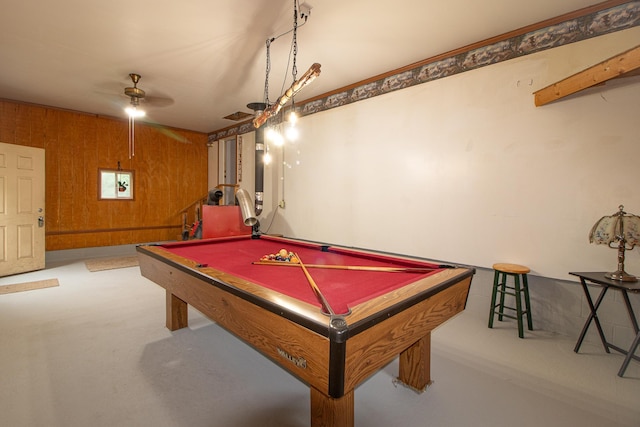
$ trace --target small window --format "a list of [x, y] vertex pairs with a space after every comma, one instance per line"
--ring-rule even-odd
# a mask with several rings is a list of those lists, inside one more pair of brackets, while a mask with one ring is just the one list
[[117, 170], [99, 169], [98, 186], [98, 196], [99, 200], [134, 200], [134, 172], [130, 170]]

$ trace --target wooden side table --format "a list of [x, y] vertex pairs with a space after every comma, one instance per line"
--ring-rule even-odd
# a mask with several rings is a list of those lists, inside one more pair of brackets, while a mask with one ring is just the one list
[[[584, 326], [574, 349], [577, 354], [578, 352], [592, 321], [595, 323], [597, 329], [604, 348], [607, 353], [612, 349], [626, 355], [623, 363], [617, 375], [622, 377], [628, 365], [632, 359], [640, 361], [640, 357], [634, 354], [640, 343], [640, 330], [637, 319], [629, 299], [628, 292], [636, 292], [640, 293], [640, 282], [624, 282], [606, 278], [604, 272], [573, 272], [569, 274], [579, 277], [586, 298], [591, 312]], [[619, 347], [607, 341], [600, 323], [597, 313], [597, 311], [603, 299], [609, 288], [621, 291], [636, 336], [628, 350]], [[603, 287], [594, 304], [594, 303], [588, 290], [587, 282]]]

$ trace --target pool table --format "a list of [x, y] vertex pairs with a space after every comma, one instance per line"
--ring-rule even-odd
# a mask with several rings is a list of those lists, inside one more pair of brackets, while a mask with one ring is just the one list
[[[465, 308], [471, 280], [475, 272], [473, 268], [439, 264], [409, 257], [265, 235], [250, 235], [159, 244], [138, 245], [137, 250], [142, 275], [166, 289], [166, 327], [173, 331], [188, 326], [187, 308], [189, 304], [222, 327], [239, 337], [310, 387], [312, 426], [352, 427], [354, 423], [354, 390], [361, 383], [399, 355], [399, 372], [398, 381], [420, 392], [430, 384], [430, 331]], [[277, 253], [282, 249], [296, 255], [301, 262], [260, 263], [263, 256]]]

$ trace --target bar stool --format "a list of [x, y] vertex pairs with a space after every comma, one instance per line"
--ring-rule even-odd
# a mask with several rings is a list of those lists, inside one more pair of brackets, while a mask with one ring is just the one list
[[[520, 265], [507, 263], [497, 263], [493, 265], [494, 273], [494, 281], [491, 302], [489, 322], [488, 327], [492, 329], [494, 317], [497, 313], [499, 322], [505, 317], [516, 319], [518, 323], [518, 333], [520, 338], [524, 338], [523, 325], [523, 316], [527, 315], [528, 330], [533, 330], [530, 303], [527, 275], [530, 271], [528, 267]], [[515, 297], [516, 308], [505, 306], [505, 295], [510, 295]], [[507, 277], [513, 278], [513, 286], [507, 286]], [[505, 309], [512, 310], [516, 315], [505, 314]], [[500, 293], [499, 303], [496, 304], [497, 294]], [[524, 310], [522, 304], [522, 296], [524, 296]]]

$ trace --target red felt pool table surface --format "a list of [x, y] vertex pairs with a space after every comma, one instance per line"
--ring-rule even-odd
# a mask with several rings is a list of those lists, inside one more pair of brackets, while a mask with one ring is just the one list
[[[399, 288], [442, 270], [440, 266], [432, 263], [377, 254], [318, 244], [266, 236], [256, 239], [248, 236], [230, 238], [171, 243], [160, 246], [167, 251], [193, 261], [200, 266], [214, 268], [316, 306], [322, 307], [301, 267], [286, 265], [264, 265], [256, 264], [264, 255], [275, 254], [282, 249], [295, 253], [305, 265], [313, 265], [317, 267], [307, 267], [308, 272], [335, 314], [347, 314], [351, 307]], [[389, 268], [425, 269], [420, 271], [372, 271], [320, 268], [319, 265], [334, 266], [359, 266]]]

